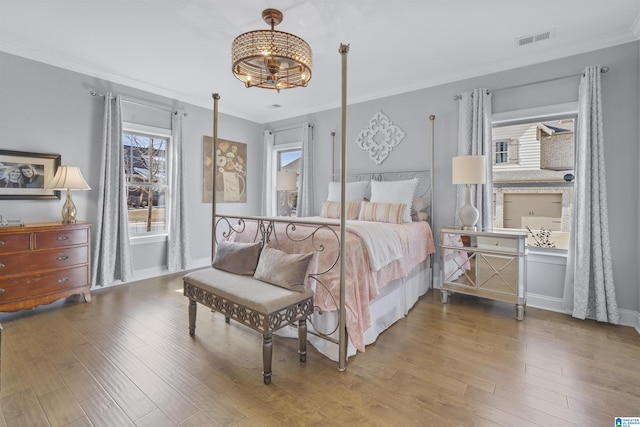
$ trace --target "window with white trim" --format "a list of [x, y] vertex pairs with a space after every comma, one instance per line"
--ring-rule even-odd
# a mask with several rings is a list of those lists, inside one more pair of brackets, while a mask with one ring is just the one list
[[[299, 180], [300, 163], [301, 159], [301, 143], [292, 143], [275, 147], [275, 155], [276, 167], [274, 168], [276, 175], [273, 182], [277, 182], [277, 171], [287, 171], [294, 172], [298, 175], [297, 184]], [[278, 202], [278, 215], [295, 216], [296, 210], [298, 192], [297, 187], [295, 190], [281, 191], [276, 191], [276, 199]]]
[[146, 236], [166, 236], [169, 211], [167, 204], [169, 200], [168, 148], [171, 141], [170, 130], [134, 124], [127, 124], [123, 131], [124, 162], [128, 212], [128, 220], [130, 237], [134, 238]]
[[[575, 136], [577, 108], [568, 108], [564, 105], [524, 111], [493, 115], [493, 147], [494, 227], [522, 229], [529, 232], [528, 245], [542, 248], [567, 249], [572, 218]], [[563, 107], [564, 111], [554, 112], [557, 107]]]

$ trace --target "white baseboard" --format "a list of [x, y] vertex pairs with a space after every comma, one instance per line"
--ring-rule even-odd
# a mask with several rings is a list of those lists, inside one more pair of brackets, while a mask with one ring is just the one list
[[[571, 313], [564, 308], [562, 299], [528, 293], [527, 294], [527, 306], [533, 307], [566, 314], [571, 316]], [[631, 310], [619, 309], [619, 325], [634, 327], [640, 335], [640, 312], [636, 312]]]

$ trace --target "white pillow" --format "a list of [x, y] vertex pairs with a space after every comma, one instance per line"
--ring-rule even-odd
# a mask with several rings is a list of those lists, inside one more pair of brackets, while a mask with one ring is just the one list
[[418, 184], [418, 178], [413, 178], [408, 180], [394, 181], [381, 181], [371, 180], [371, 197], [370, 201], [373, 203], [404, 203], [406, 207], [402, 217], [402, 222], [412, 222], [411, 215], [412, 204], [415, 190]]
[[[357, 181], [355, 182], [348, 182], [346, 185], [346, 194], [345, 192], [346, 201], [360, 201], [364, 200], [365, 195], [368, 185], [368, 181]], [[341, 189], [340, 182], [330, 182], [329, 185], [327, 201], [339, 202], [341, 201], [340, 192]]]

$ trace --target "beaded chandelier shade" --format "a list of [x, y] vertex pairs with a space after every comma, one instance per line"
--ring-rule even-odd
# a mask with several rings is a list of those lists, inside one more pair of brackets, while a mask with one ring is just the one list
[[232, 44], [232, 70], [235, 76], [244, 83], [246, 87], [258, 87], [278, 90], [302, 86], [306, 86], [311, 78], [312, 62], [312, 54], [310, 46], [302, 39], [292, 34], [274, 30], [275, 26], [282, 22], [283, 14], [275, 9], [265, 9], [262, 14], [263, 20], [271, 26], [271, 30], [257, 30], [244, 33], [235, 38]]

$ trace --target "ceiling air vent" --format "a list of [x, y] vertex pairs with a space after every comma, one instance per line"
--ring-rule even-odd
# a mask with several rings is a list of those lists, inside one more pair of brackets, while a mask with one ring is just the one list
[[531, 44], [549, 39], [554, 36], [554, 30], [549, 30], [537, 34], [521, 37], [516, 39], [516, 45], [519, 47]]

